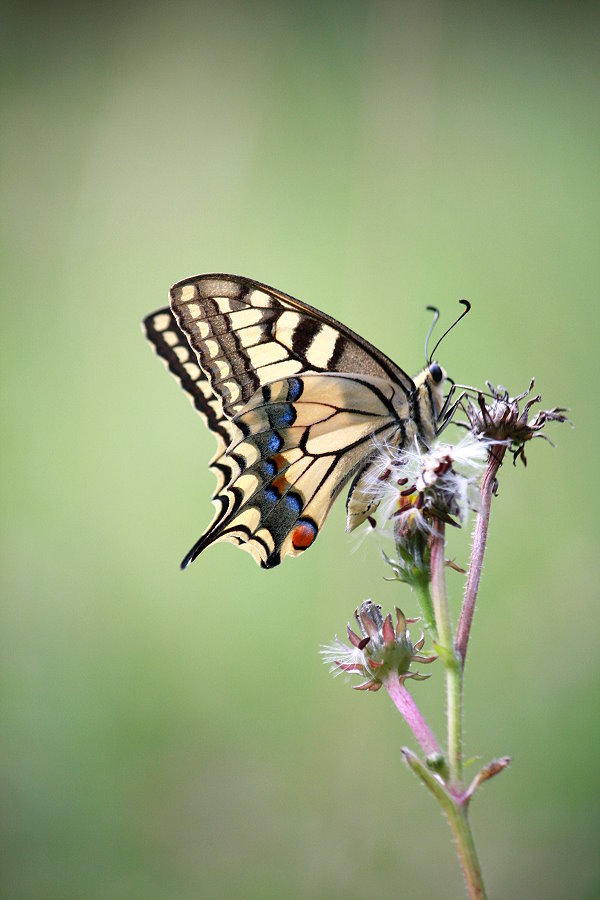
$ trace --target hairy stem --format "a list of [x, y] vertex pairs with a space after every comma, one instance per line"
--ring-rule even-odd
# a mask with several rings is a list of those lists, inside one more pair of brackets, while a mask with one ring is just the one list
[[496, 475], [507, 449], [505, 445], [495, 444], [491, 449], [489, 461], [481, 485], [479, 509], [475, 524], [471, 558], [463, 603], [458, 627], [455, 647], [464, 668], [468, 643], [480, 581], [487, 538], [492, 496], [495, 484]]
[[434, 754], [441, 755], [441, 750], [413, 698], [404, 685], [397, 673], [392, 673], [384, 680], [384, 686], [396, 707], [407, 723], [426, 756]]
[[435, 519], [431, 549], [431, 568], [433, 601], [439, 637], [439, 655], [445, 667], [446, 679], [447, 709], [448, 760], [451, 788], [458, 792], [462, 786], [462, 669], [454, 651], [445, 578], [445, 534], [444, 523]]
[[438, 800], [447, 818], [454, 835], [458, 854], [469, 896], [473, 900], [485, 900], [486, 896], [481, 869], [468, 819], [467, 805], [448, 792], [438, 777], [426, 768], [416, 755], [406, 748], [401, 749], [405, 760], [409, 766]]
[[429, 579], [424, 577], [416, 578], [413, 586], [418, 598], [419, 604], [423, 617], [425, 625], [430, 635], [431, 641], [437, 641], [438, 638], [432, 599], [429, 587]]
[[466, 807], [453, 804], [451, 813], [445, 810], [447, 816], [455, 838], [458, 853], [469, 895], [472, 900], [481, 900], [486, 896], [481, 868], [479, 862], [468, 818]]
[[431, 571], [431, 580], [433, 603], [438, 634], [438, 640], [441, 646], [448, 649], [452, 648], [452, 637], [445, 576], [445, 524], [438, 519], [434, 519], [431, 547], [431, 557], [430, 561]]

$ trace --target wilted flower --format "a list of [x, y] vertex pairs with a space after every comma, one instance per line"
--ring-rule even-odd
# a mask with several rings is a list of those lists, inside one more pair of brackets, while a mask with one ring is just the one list
[[530, 398], [520, 412], [519, 403], [533, 390], [534, 380], [533, 377], [528, 389], [515, 397], [511, 398], [508, 391], [502, 386], [494, 387], [490, 382], [486, 382], [491, 395], [491, 402], [487, 402], [481, 392], [478, 396], [476, 405], [471, 398], [466, 398], [465, 409], [471, 428], [472, 434], [507, 446], [513, 454], [514, 462], [520, 457], [526, 466], [527, 462], [524, 451], [524, 444], [535, 437], [542, 437], [552, 443], [546, 435], [541, 433], [546, 423], [553, 421], [562, 422], [568, 421], [565, 408], [554, 408], [550, 410], [541, 410], [529, 421], [529, 414], [532, 406], [541, 401], [541, 395]]
[[435, 661], [436, 656], [423, 656], [416, 652], [421, 649], [424, 643], [424, 635], [413, 644], [409, 639], [406, 623], [417, 620], [407, 620], [400, 609], [396, 608], [396, 626], [393, 625], [391, 612], [384, 619], [381, 607], [367, 599], [355, 612], [355, 618], [361, 631], [362, 637], [355, 633], [348, 623], [347, 632], [351, 646], [346, 645], [336, 637], [336, 643], [323, 648], [322, 653], [325, 662], [330, 663], [332, 671], [359, 674], [368, 679], [359, 685], [354, 685], [355, 689], [375, 691], [379, 690], [389, 675], [393, 674], [400, 677], [400, 682], [410, 677], [421, 681], [427, 677], [408, 670], [414, 660], [426, 664]]
[[384, 519], [394, 521], [395, 533], [403, 537], [414, 531], [431, 532], [431, 520], [435, 517], [456, 526], [462, 524], [475, 501], [472, 490], [485, 464], [487, 444], [469, 437], [454, 445], [438, 442], [427, 450], [416, 442], [394, 458], [382, 455], [372, 486], [372, 494], [382, 505]]
[[388, 448], [382, 448], [369, 490], [374, 501], [380, 503], [384, 521], [392, 523], [398, 560], [383, 556], [391, 566], [397, 579], [416, 587], [430, 581], [429, 548], [433, 522], [436, 518], [457, 527], [463, 524], [470, 510], [477, 507], [477, 482], [486, 462], [488, 443], [469, 436], [454, 445], [438, 442], [427, 450], [416, 443], [396, 457]]

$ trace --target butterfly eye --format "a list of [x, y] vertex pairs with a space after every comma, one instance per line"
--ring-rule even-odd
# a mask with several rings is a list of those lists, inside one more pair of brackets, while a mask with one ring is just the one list
[[444, 376], [441, 367], [435, 362], [430, 365], [429, 370], [432, 379], [435, 384], [439, 384], [443, 379]]

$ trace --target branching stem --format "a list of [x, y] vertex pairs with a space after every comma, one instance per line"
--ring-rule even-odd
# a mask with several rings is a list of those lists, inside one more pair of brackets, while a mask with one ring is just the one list
[[482, 874], [468, 818], [468, 803], [462, 802], [461, 798], [452, 795], [437, 776], [427, 769], [414, 753], [405, 747], [401, 749], [405, 760], [409, 766], [436, 798], [448, 820], [455, 838], [457, 850], [469, 896], [473, 900], [483, 900], [486, 896]]

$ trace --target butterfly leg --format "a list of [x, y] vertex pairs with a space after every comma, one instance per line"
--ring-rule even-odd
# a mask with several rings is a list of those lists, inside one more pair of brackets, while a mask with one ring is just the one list
[[450, 401], [457, 385], [453, 384], [446, 398], [438, 417], [438, 426], [435, 433], [439, 435], [450, 423], [456, 411], [461, 406], [463, 399], [469, 395], [466, 391], [462, 391], [456, 400], [450, 403]]

